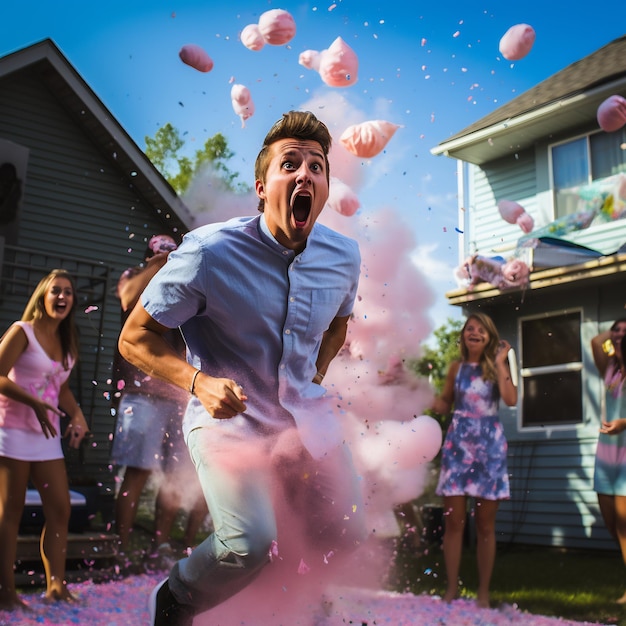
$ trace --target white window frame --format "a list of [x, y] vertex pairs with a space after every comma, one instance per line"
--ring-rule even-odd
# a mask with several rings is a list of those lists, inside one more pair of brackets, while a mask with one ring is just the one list
[[[583, 316], [583, 307], [571, 307], [570, 308], [553, 310], [538, 314], [525, 316], [518, 319], [518, 349], [520, 369], [518, 375], [518, 409], [517, 421], [518, 431], [527, 433], [536, 432], [576, 430], [585, 424], [583, 399], [582, 395], [584, 388], [583, 371], [584, 373], [583, 361], [584, 353], [582, 340]], [[581, 413], [580, 420], [576, 422], [558, 423], [552, 423], [544, 425], [524, 425], [524, 379], [537, 375], [556, 373], [561, 372], [580, 372], [581, 406]], [[546, 366], [532, 367], [523, 367], [524, 362], [522, 328], [524, 322], [545, 318], [567, 315], [578, 312], [579, 318], [579, 333], [581, 361]]]
[[598, 180], [602, 180], [604, 178], [594, 178], [594, 174], [592, 170], [591, 141], [591, 137], [598, 135], [604, 131], [594, 130], [589, 132], [576, 135], [560, 141], [549, 144], [548, 149], [549, 181], [552, 201], [552, 211], [553, 219], [557, 219], [567, 214], [565, 213], [562, 215], [557, 214], [557, 206], [556, 191], [554, 181], [554, 169], [553, 150], [560, 146], [575, 142], [581, 139], [585, 139], [586, 147], [586, 158], [588, 174], [586, 181], [579, 183], [582, 185], [586, 185]]

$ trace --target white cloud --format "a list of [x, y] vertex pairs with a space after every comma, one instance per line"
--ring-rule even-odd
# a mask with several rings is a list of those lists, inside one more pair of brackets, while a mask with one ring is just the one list
[[430, 281], [439, 284], [446, 284], [446, 290], [454, 288], [456, 285], [453, 274], [455, 267], [436, 254], [441, 245], [437, 243], [420, 244], [415, 248], [411, 255], [411, 260], [422, 273], [428, 277]]

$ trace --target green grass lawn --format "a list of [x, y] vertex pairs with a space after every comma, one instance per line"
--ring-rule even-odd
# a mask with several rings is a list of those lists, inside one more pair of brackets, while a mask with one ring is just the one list
[[[626, 626], [626, 608], [614, 602], [626, 591], [626, 569], [617, 550], [609, 552], [603, 551], [558, 550], [540, 547], [499, 545], [491, 586], [492, 606], [516, 605], [520, 610], [539, 615], [560, 617], [571, 620]], [[437, 544], [425, 550], [411, 547], [407, 541], [399, 543], [395, 562], [388, 584], [397, 591], [443, 595], [446, 581], [442, 550]], [[465, 597], [475, 597], [477, 582], [475, 551], [467, 547], [464, 552], [461, 567], [461, 594]]]

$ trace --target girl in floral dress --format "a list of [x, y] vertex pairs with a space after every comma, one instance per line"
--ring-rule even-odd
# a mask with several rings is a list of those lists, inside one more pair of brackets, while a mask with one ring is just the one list
[[447, 589], [443, 599], [448, 603], [458, 596], [458, 583], [468, 496], [476, 499], [475, 520], [476, 524], [478, 577], [477, 606], [484, 608], [489, 607], [489, 587], [496, 554], [495, 521], [499, 501], [510, 496], [506, 456], [507, 444], [498, 414], [499, 399], [509, 406], [517, 404], [517, 389], [512, 380], [507, 357], [510, 347], [508, 342], [500, 340], [494, 323], [486, 314], [472, 312], [462, 328], [460, 345], [461, 359], [450, 365], [442, 394], [434, 400], [432, 409], [441, 414], [447, 414], [454, 408], [452, 418], [442, 449], [441, 468], [437, 491], [438, 495], [443, 496], [445, 528], [443, 546], [447, 577]]

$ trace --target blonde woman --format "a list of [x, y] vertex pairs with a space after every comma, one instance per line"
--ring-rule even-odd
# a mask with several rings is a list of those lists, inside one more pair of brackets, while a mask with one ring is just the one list
[[511, 346], [508, 342], [499, 340], [498, 332], [492, 320], [485, 314], [473, 313], [467, 319], [461, 331], [460, 342], [461, 360], [451, 363], [442, 393], [434, 402], [433, 409], [440, 414], [448, 414], [453, 409], [452, 419], [442, 449], [441, 469], [436, 494], [443, 496], [445, 528], [443, 546], [447, 577], [447, 589], [443, 599], [449, 603], [458, 596], [458, 583], [468, 496], [476, 499], [475, 515], [477, 542], [478, 579], [477, 605], [482, 608], [489, 608], [489, 586], [496, 555], [495, 520], [499, 501], [510, 497], [507, 463], [507, 444], [498, 414], [499, 399], [510, 407], [517, 403], [517, 389], [512, 381], [507, 356]]
[[41, 280], [31, 296], [20, 321], [14, 322], [0, 340], [0, 547], [0, 610], [27, 608], [16, 592], [13, 568], [16, 557], [17, 539], [29, 478], [37, 489], [41, 498], [45, 522], [40, 541], [40, 547], [46, 575], [46, 600], [73, 600], [65, 584], [65, 571], [68, 527], [71, 509], [67, 474], [61, 445], [60, 416], [66, 413], [70, 420], [62, 436], [69, 438], [69, 447], [78, 448], [88, 431], [86, 420], [69, 387], [68, 378], [78, 356], [78, 344], [74, 321], [76, 298], [73, 280], [65, 270], [54, 270]]

